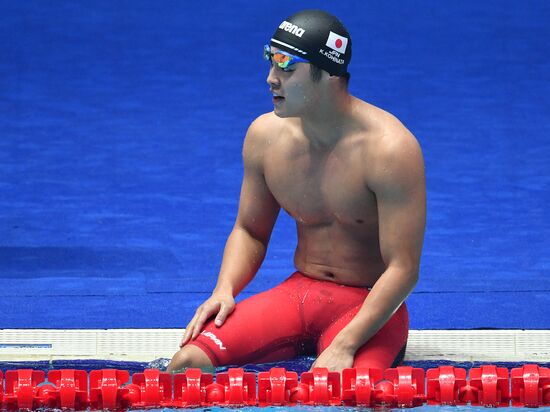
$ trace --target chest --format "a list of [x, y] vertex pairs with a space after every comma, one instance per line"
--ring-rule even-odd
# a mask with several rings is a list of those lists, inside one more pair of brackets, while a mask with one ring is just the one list
[[329, 224], [335, 221], [345, 224], [355, 225], [369, 222], [376, 218], [376, 204], [374, 195], [366, 186], [363, 160], [360, 153], [348, 150], [340, 150], [336, 149], [331, 152], [318, 154], [307, 151], [287, 153], [283, 151], [274, 151], [265, 164], [265, 175], [268, 186], [280, 205], [293, 217], [300, 223], [315, 225], [320, 224]]

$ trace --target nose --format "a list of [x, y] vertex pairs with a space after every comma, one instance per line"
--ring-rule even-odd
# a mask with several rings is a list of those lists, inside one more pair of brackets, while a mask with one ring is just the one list
[[280, 84], [280, 79], [278, 78], [276, 69], [274, 65], [273, 64], [270, 68], [267, 79], [266, 80], [271, 89], [275, 89], [279, 88]]

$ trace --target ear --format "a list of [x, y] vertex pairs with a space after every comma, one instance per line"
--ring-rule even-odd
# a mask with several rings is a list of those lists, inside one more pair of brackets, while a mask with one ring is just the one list
[[329, 84], [333, 85], [333, 87], [340, 89], [342, 88], [347, 89], [346, 82], [344, 77], [335, 75], [331, 75], [327, 73], [328, 77]]
[[327, 80], [329, 83], [330, 84], [335, 87], [339, 87], [341, 82], [341, 78], [338, 76], [329, 74], [328, 72], [323, 73], [327, 75]]

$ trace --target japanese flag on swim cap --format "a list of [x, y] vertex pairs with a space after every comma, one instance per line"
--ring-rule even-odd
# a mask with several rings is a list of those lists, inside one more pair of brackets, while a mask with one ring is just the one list
[[346, 74], [348, 65], [351, 59], [351, 39], [346, 27], [334, 16], [321, 10], [303, 10], [285, 19], [278, 27], [270, 41], [270, 45], [306, 59], [315, 65], [332, 75], [341, 76]]

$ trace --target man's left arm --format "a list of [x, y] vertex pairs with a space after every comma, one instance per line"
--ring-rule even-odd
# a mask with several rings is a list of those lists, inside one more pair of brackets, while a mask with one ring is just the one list
[[386, 269], [375, 284], [358, 313], [347, 326], [343, 328], [326, 350], [319, 357], [313, 365], [326, 367], [332, 370], [339, 370], [352, 366], [355, 352], [382, 328], [412, 291], [418, 280], [420, 259], [426, 220], [426, 195], [424, 165], [421, 150], [415, 138], [404, 129], [397, 138], [382, 146], [370, 168], [367, 179], [367, 185], [376, 195], [379, 219], [379, 236], [380, 248]]

